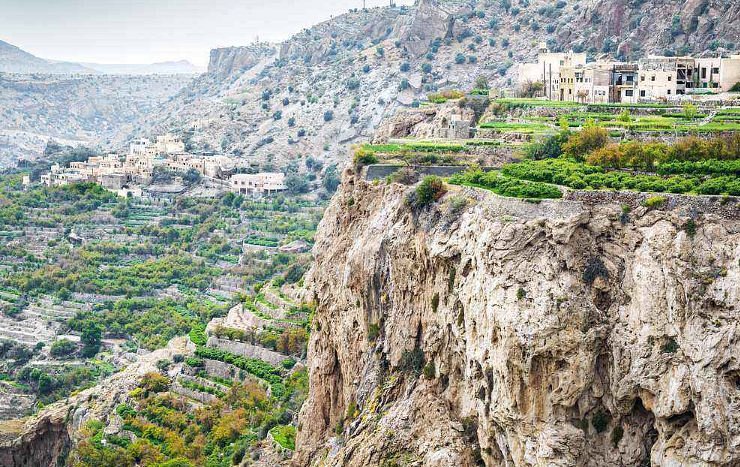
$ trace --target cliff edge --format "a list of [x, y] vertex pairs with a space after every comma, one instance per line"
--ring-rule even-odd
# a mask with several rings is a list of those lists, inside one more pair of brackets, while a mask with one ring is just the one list
[[474, 465], [505, 466], [737, 465], [740, 460], [740, 346], [737, 333], [740, 273], [740, 222], [711, 213], [634, 209], [629, 212], [617, 203], [585, 204], [578, 201], [545, 201], [538, 203], [500, 197], [480, 190], [455, 187], [431, 207], [413, 210], [406, 201], [413, 188], [399, 184], [372, 184], [349, 169], [319, 228], [315, 250], [316, 262], [306, 282], [318, 305], [309, 348], [310, 394], [300, 414], [295, 465]]

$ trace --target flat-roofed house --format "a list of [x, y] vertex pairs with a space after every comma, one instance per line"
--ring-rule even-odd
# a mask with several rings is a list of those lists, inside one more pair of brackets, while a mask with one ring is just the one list
[[285, 179], [285, 174], [281, 173], [259, 173], [257, 174], [236, 174], [231, 176], [230, 181], [230, 187], [231, 191], [238, 194], [257, 195], [267, 195], [286, 190]]
[[566, 53], [556, 53], [550, 52], [544, 44], [541, 44], [538, 50], [538, 58], [536, 63], [523, 63], [518, 66], [518, 77], [520, 88], [529, 83], [541, 82], [544, 86], [544, 96], [552, 100], [559, 100], [560, 92], [560, 69], [564, 66], [571, 66], [586, 65], [586, 53], [575, 53], [572, 50]]

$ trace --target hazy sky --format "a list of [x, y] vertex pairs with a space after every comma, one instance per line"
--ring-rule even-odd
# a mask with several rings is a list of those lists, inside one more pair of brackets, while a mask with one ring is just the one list
[[[250, 44], [258, 35], [261, 40], [281, 41], [304, 28], [362, 5], [362, 0], [0, 0], [0, 38], [42, 58], [80, 62], [115, 63], [148, 63], [172, 60], [185, 59], [202, 66], [207, 64], [209, 50], [216, 47]], [[367, 0], [367, 7], [389, 4], [389, 0]], [[413, 4], [413, 0], [397, 0], [397, 4]]]

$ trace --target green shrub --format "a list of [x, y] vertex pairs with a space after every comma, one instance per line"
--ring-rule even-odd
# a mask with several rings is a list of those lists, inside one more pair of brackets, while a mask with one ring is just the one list
[[201, 359], [193, 357], [187, 357], [185, 360], [185, 364], [191, 367], [197, 368], [199, 367], [203, 367], [205, 362]]
[[427, 379], [432, 379], [436, 376], [436, 371], [435, 366], [433, 361], [430, 361], [424, 366], [423, 371], [423, 376]]
[[415, 190], [415, 196], [412, 205], [415, 207], [419, 208], [427, 206], [440, 199], [445, 194], [447, 190], [442, 179], [436, 176], [427, 176], [420, 183]]
[[368, 339], [371, 341], [375, 341], [378, 337], [380, 333], [380, 329], [379, 324], [376, 323], [372, 323], [368, 325]]
[[378, 159], [374, 152], [370, 150], [363, 147], [355, 149], [354, 160], [354, 164], [358, 167], [366, 165], [370, 165], [378, 163]]
[[435, 314], [437, 311], [439, 306], [439, 302], [440, 298], [438, 293], [435, 293], [433, 297], [431, 302], [432, 310]]
[[452, 184], [474, 186], [488, 189], [502, 196], [537, 199], [557, 199], [562, 197], [561, 191], [555, 186], [547, 184], [520, 180], [503, 175], [506, 171], [498, 172], [484, 172], [476, 167], [465, 172], [456, 174], [449, 179]]
[[201, 324], [193, 326], [189, 333], [189, 337], [192, 342], [197, 346], [201, 346], [206, 345], [207, 341], [207, 337], [205, 331], [205, 325]]
[[695, 236], [697, 230], [697, 226], [695, 220], [693, 219], [689, 219], [684, 225], [683, 229], [691, 239]]
[[609, 276], [608, 271], [605, 266], [603, 262], [600, 258], [596, 257], [591, 257], [587, 262], [586, 266], [582, 274], [582, 279], [586, 284], [591, 285], [596, 279], [596, 278], [600, 277], [606, 280]]
[[517, 291], [517, 299], [520, 300], [524, 299], [526, 296], [526, 291], [522, 288], [520, 287]]
[[667, 200], [664, 196], [654, 196], [646, 199], [642, 202], [643, 206], [651, 209], [658, 208], [664, 206]]
[[404, 351], [399, 362], [399, 370], [405, 373], [420, 375], [425, 364], [425, 360], [423, 351], [417, 347], [410, 351]]
[[51, 347], [50, 350], [51, 355], [58, 358], [67, 357], [73, 354], [77, 349], [77, 344], [67, 339], [61, 339], [54, 342]]
[[676, 338], [670, 337], [663, 345], [661, 348], [661, 352], [664, 353], [675, 353], [679, 350], [679, 345], [675, 339]]

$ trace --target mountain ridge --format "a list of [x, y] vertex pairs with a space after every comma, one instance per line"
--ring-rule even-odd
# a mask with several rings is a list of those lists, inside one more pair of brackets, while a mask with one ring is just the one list
[[471, 89], [477, 77], [482, 75], [495, 87], [514, 87], [516, 77], [515, 64], [535, 59], [539, 43], [545, 42], [551, 50], [581, 50], [593, 57], [601, 54], [630, 60], [651, 53], [692, 53], [699, 56], [733, 52], [740, 43], [740, 12], [720, 0], [682, 0], [678, 2], [616, 0], [559, 1], [527, 0], [516, 2], [473, 2], [421, 0], [411, 7], [386, 7], [351, 11], [302, 31], [282, 43], [222, 48], [212, 50], [208, 72], [195, 80], [179, 94], [142, 120], [139, 130], [121, 139], [171, 130], [185, 137], [194, 148], [217, 150], [251, 158], [255, 165], [283, 168], [300, 163], [308, 155], [334, 165], [344, 160], [349, 145], [371, 137], [379, 122], [399, 109], [424, 99], [428, 93], [451, 88]]
[[0, 73], [28, 74], [32, 73], [55, 74], [109, 74], [132, 75], [163, 74], [199, 74], [205, 70], [194, 65], [186, 60], [176, 60], [145, 64], [103, 64], [88, 62], [75, 62], [52, 60], [38, 57], [10, 43], [0, 40]]

